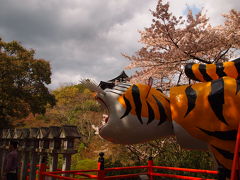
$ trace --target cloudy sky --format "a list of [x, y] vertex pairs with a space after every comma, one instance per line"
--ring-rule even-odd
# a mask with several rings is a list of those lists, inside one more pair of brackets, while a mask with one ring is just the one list
[[[151, 16], [149, 9], [154, 10], [158, 0], [0, 0], [0, 36], [5, 41], [9, 41], [16, 40], [21, 42], [24, 47], [36, 49], [36, 58], [43, 58], [50, 61], [53, 73], [52, 78], [52, 83], [49, 87], [52, 89], [56, 88], [67, 83], [76, 83], [83, 78], [92, 78], [97, 81], [104, 80], [108, 80], [118, 75], [128, 64], [128, 60], [121, 56], [121, 53], [132, 55], [142, 46], [138, 43], [139, 37], [138, 31], [151, 24]], [[206, 10], [212, 24], [222, 23], [221, 14], [228, 12], [232, 8], [240, 10], [240, 5], [239, 0], [171, 0], [170, 6], [173, 13], [177, 15], [185, 15], [187, 6], [197, 12], [202, 7]], [[130, 75], [133, 71], [126, 71]]]

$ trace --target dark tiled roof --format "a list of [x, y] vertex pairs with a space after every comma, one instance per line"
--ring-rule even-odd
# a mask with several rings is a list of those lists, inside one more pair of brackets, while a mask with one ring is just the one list
[[120, 75], [112, 79], [107, 81], [108, 82], [102, 81], [100, 82], [98, 86], [100, 86], [103, 90], [107, 88], [111, 89], [115, 86], [115, 82], [118, 81], [120, 82], [128, 80], [128, 78], [129, 78], [125, 72], [126, 71], [122, 71]]
[[14, 129], [14, 134], [13, 138], [16, 139], [21, 138], [23, 131], [23, 129], [16, 129], [18, 128]]
[[99, 85], [97, 85], [101, 87], [102, 90], [103, 88], [103, 90], [107, 88], [112, 89], [113, 88], [115, 84], [112, 82], [107, 82], [101, 81]]
[[125, 72], [126, 71], [122, 71], [120, 75], [108, 81], [111, 82], [115, 82], [116, 80], [121, 81], [125, 80], [125, 79], [129, 78]]
[[6, 138], [8, 139], [12, 139], [14, 135], [14, 129], [8, 129], [7, 136]]
[[30, 130], [26, 128], [22, 129], [21, 139], [24, 139], [29, 138], [30, 132]]
[[39, 128], [30, 128], [29, 131], [30, 131], [29, 138], [35, 139], [35, 137], [36, 139], [39, 131]]
[[79, 134], [78, 130], [76, 126], [62, 126], [60, 136], [60, 138], [80, 138], [80, 132]]
[[61, 127], [55, 126], [51, 126], [50, 125], [49, 130], [48, 138], [52, 139], [55, 138], [59, 138], [60, 136], [61, 131]]
[[47, 127], [43, 127], [39, 128], [39, 130], [37, 136], [38, 139], [47, 138], [49, 133], [49, 128]]
[[9, 131], [8, 130], [10, 129], [3, 129], [2, 132], [2, 138], [7, 138], [8, 133]]

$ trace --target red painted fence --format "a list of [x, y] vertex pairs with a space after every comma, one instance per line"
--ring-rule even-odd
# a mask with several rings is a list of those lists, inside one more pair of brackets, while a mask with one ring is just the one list
[[[179, 179], [196, 180], [203, 180], [205, 179], [203, 178], [178, 175], [171, 174], [157, 173], [153, 171], [157, 169], [166, 170], [178, 171], [187, 172], [191, 172], [205, 174], [213, 174], [217, 175], [218, 173], [217, 171], [205, 170], [194, 169], [180, 168], [171, 167], [155, 166], [153, 165], [153, 161], [151, 158], [148, 162], [148, 165], [144, 166], [123, 167], [107, 168], [103, 168], [103, 167], [100, 161], [98, 164], [98, 169], [90, 170], [78, 170], [64, 171], [46, 172], [46, 166], [43, 164], [40, 165], [39, 180], [44, 180], [46, 176], [47, 177], [52, 177], [60, 179], [70, 180], [85, 179], [96, 179], [100, 180], [107, 179], [118, 179], [127, 178], [138, 177], [142, 175], [147, 175], [149, 178], [151, 180], [156, 176], [160, 177], [175, 178]], [[146, 171], [142, 173], [127, 174], [121, 175], [108, 176], [107, 173], [115, 171], [113, 172], [124, 170], [137, 170], [135, 169], [140, 169], [144, 170], [145, 169]], [[76, 176], [83, 176], [80, 178], [76, 178]], [[95, 172], [95, 175], [87, 173], [92, 173]], [[73, 177], [67, 177], [66, 175], [70, 176], [71, 175]]]
[[[45, 177], [52, 177], [58, 179], [67, 180], [90, 179], [96, 179], [100, 180], [111, 179], [118, 179], [127, 178], [138, 177], [142, 175], [146, 175], [152, 180], [156, 177], [162, 177], [179, 179], [192, 180], [214, 180], [212, 179], [206, 179], [204, 178], [187, 176], [171, 174], [162, 173], [158, 173], [154, 171], [159, 169], [164, 170], [168, 170], [180, 172], [190, 172], [200, 174], [211, 174], [218, 175], [218, 171], [205, 170], [195, 169], [182, 168], [170, 167], [158, 166], [154, 166], [152, 158], [149, 158], [148, 165], [144, 166], [122, 167], [108, 168], [104, 168], [104, 162], [103, 153], [99, 153], [100, 157], [98, 163], [98, 168], [93, 170], [81, 170], [61, 171], [47, 172], [46, 170], [47, 168], [45, 164], [40, 164], [39, 169], [37, 172], [38, 176], [38, 180], [45, 180]], [[235, 149], [233, 165], [232, 167], [231, 180], [237, 180], [240, 178], [240, 174], [235, 173], [240, 171], [236, 171], [240, 165], [239, 155], [240, 143], [240, 123], [239, 125], [237, 137]], [[109, 172], [125, 170], [136, 170], [138, 169], [145, 170], [145, 172], [139, 173], [127, 174], [110, 176], [106, 174]], [[76, 178], [80, 176], [82, 178]], [[220, 176], [218, 179], [222, 179]]]

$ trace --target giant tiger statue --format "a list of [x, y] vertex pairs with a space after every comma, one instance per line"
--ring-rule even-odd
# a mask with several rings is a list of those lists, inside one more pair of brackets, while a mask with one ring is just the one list
[[97, 92], [96, 99], [107, 108], [109, 115], [105, 119], [105, 124], [99, 128], [99, 133], [101, 137], [114, 143], [127, 144], [141, 143], [150, 140], [165, 136], [175, 135], [179, 144], [184, 148], [191, 149], [211, 150], [218, 164], [225, 168], [228, 177], [230, 176], [238, 125], [240, 120], [240, 58], [233, 61], [215, 64], [187, 64], [184, 71], [189, 78], [202, 82], [191, 85], [184, 85], [170, 88], [170, 99], [159, 90], [151, 87], [151, 85], [122, 83], [117, 85], [111, 89], [102, 89], [93, 83], [89, 82], [84, 82], [91, 90]]

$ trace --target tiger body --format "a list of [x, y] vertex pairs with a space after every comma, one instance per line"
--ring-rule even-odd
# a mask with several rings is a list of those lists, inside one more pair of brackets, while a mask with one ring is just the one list
[[[239, 81], [228, 77], [223, 77], [223, 78], [209, 82], [195, 84], [190, 86], [185, 86], [173, 87], [170, 91], [170, 104], [172, 120], [180, 125], [191, 135], [196, 138], [208, 143], [210, 149], [213, 153], [218, 163], [222, 165], [229, 170], [231, 169], [237, 132], [237, 128], [240, 121], [240, 95], [238, 92]], [[216, 87], [219, 92], [215, 92], [215, 94], [211, 94], [214, 90], [214, 83], [219, 85]], [[187, 93], [187, 89], [191, 89], [191, 94]]]
[[[154, 88], [148, 90], [148, 86], [140, 84], [134, 85], [127, 89], [118, 99], [118, 100], [126, 110], [122, 118], [130, 114], [137, 116], [140, 123], [144, 124], [142, 118], [147, 118], [146, 124], [151, 123], [154, 119], [159, 121], [159, 125], [167, 120], [173, 121], [182, 127], [192, 136], [203, 141], [208, 143], [210, 149], [213, 153], [218, 163], [230, 170], [231, 169], [237, 132], [236, 128], [240, 120], [240, 96], [239, 92], [240, 81], [234, 79], [229, 77], [224, 77], [217, 80], [189, 85], [174, 87], [170, 89], [170, 100], [160, 92]], [[148, 98], [146, 97], [149, 92]]]
[[240, 121], [240, 82], [239, 78], [240, 70], [240, 59], [230, 62], [204, 65], [194, 64], [186, 65], [185, 70], [186, 74], [189, 78], [203, 82], [190, 85], [177, 86], [170, 89], [170, 99], [158, 90], [148, 85], [140, 84], [131, 84], [125, 83], [119, 84], [111, 89], [99, 90], [97, 97], [109, 109], [109, 117], [106, 124], [101, 127], [99, 131], [100, 136], [115, 143], [128, 144], [139, 143], [164, 136], [172, 135], [176, 135], [178, 141], [184, 148], [197, 149], [209, 149], [213, 154], [218, 164], [224, 167], [226, 171], [227, 177], [230, 177], [238, 125]]

